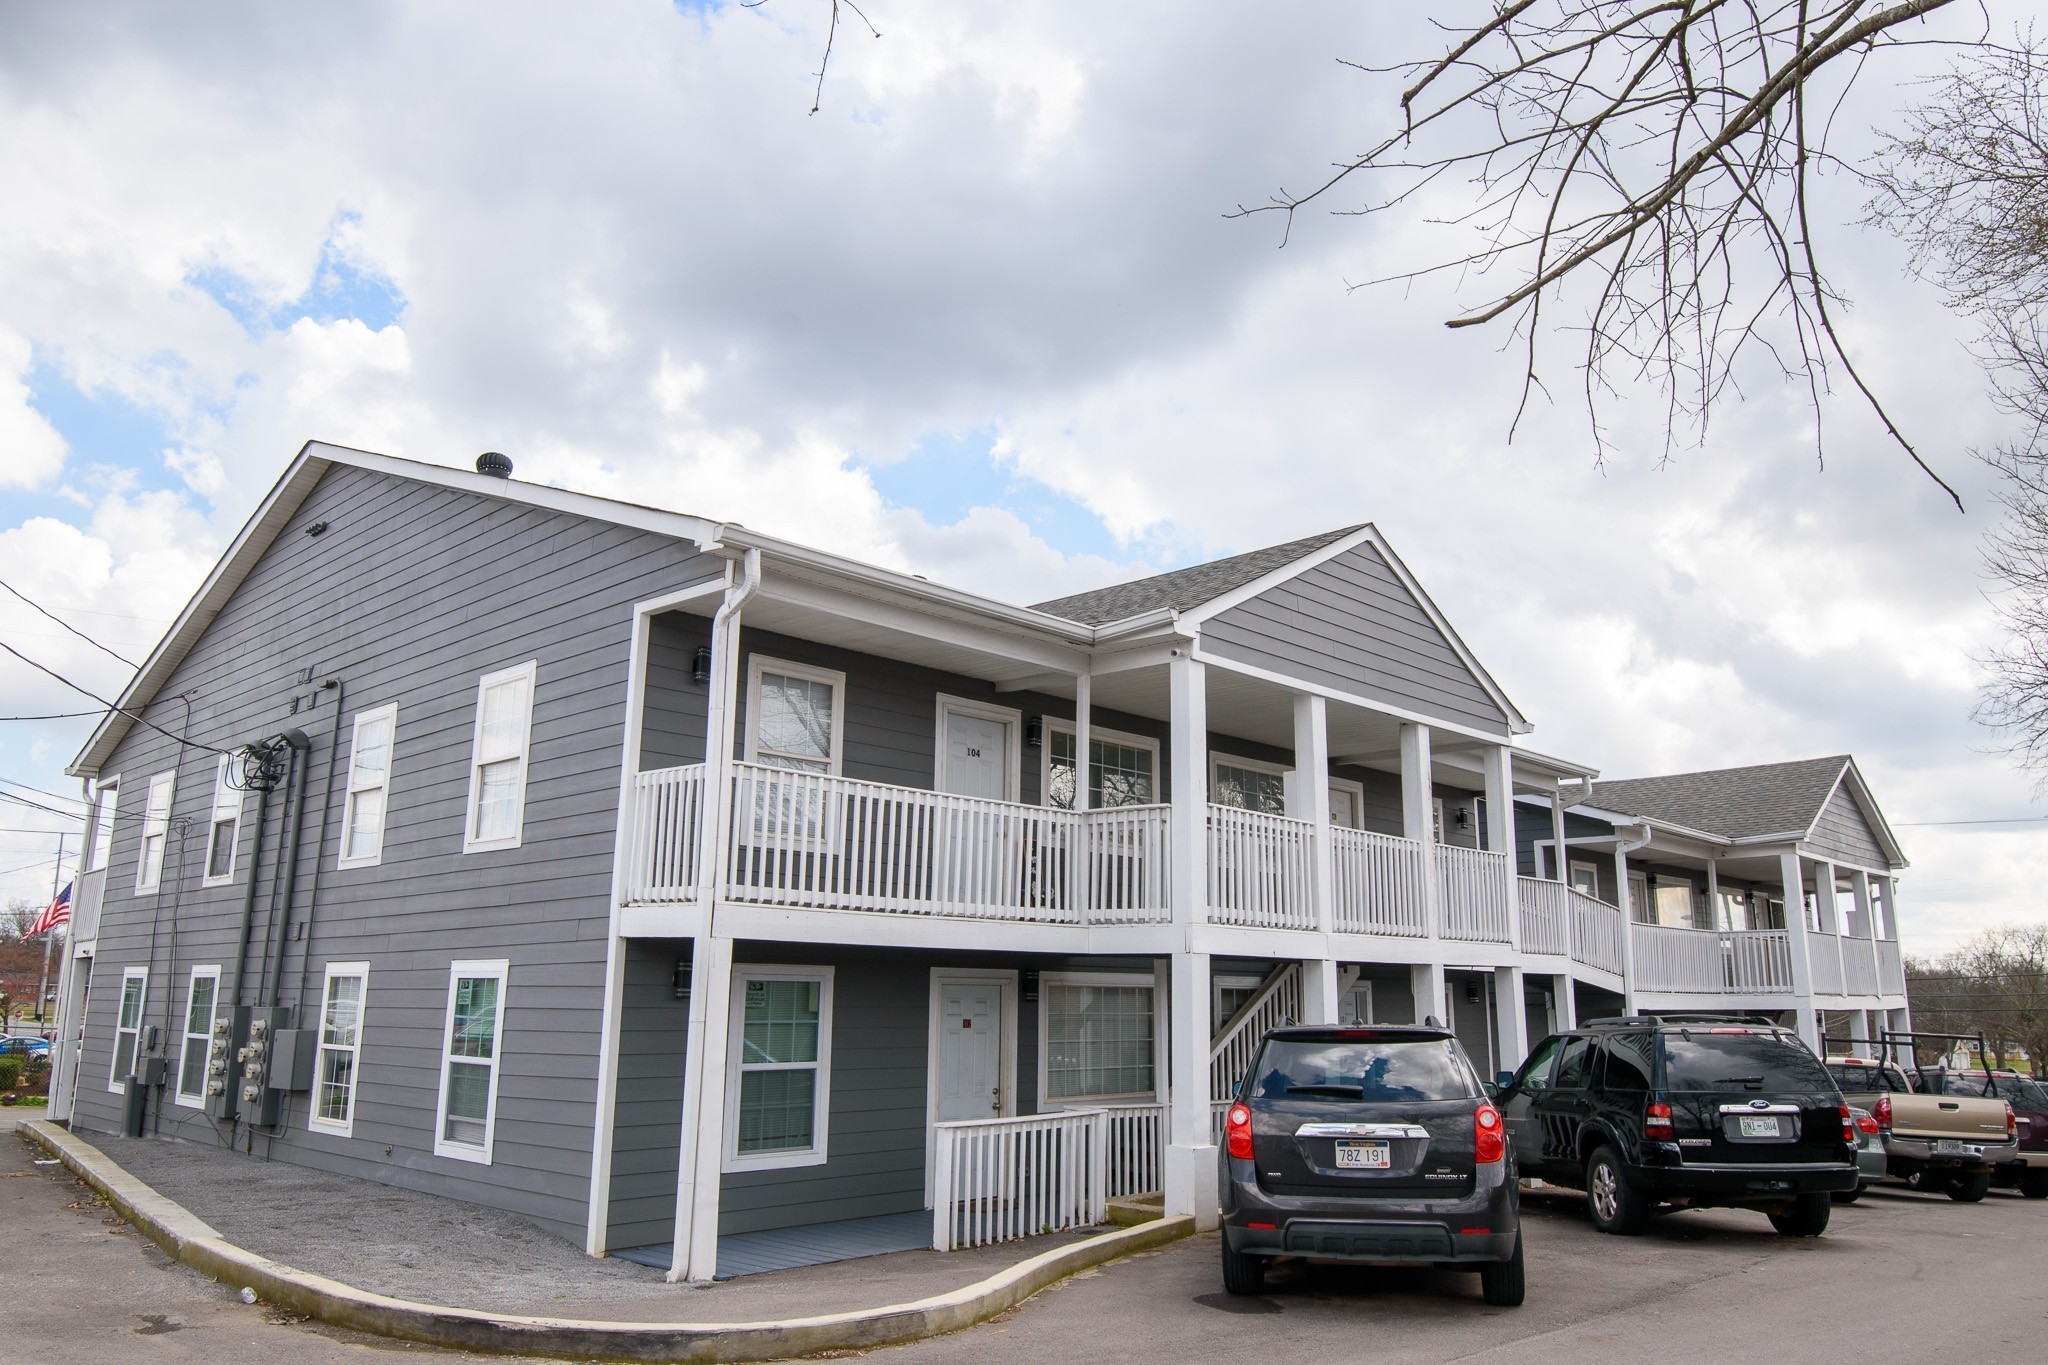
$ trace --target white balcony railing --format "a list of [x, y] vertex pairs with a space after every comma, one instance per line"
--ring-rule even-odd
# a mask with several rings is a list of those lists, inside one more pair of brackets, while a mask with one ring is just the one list
[[1087, 922], [1098, 924], [1162, 922], [1170, 918], [1169, 884], [1171, 808], [1162, 804], [1094, 809], [1078, 815], [1080, 885], [1073, 892]]
[[1619, 907], [1571, 889], [1568, 894], [1572, 918], [1572, 939], [1571, 954], [1574, 960], [1597, 969], [1619, 975], [1623, 969], [1623, 939], [1624, 927]]
[[75, 881], [70, 920], [66, 930], [66, 945], [73, 943], [81, 944], [96, 940], [107, 873], [105, 866], [95, 870], [78, 874]]
[[1506, 854], [1440, 844], [1436, 851], [1442, 936], [1449, 939], [1503, 943], [1510, 941], [1509, 922], [1512, 871]]
[[1879, 974], [1871, 940], [1846, 935], [1840, 942], [1844, 993], [1853, 996], [1874, 996], [1878, 994]]
[[1315, 827], [1311, 822], [1212, 803], [1208, 812], [1208, 866], [1210, 918], [1217, 923], [1268, 928], [1318, 929], [1312, 893], [1313, 838]]
[[1421, 843], [1394, 836], [1339, 827], [1331, 829], [1335, 876], [1334, 928], [1343, 932], [1419, 937], [1427, 936], [1426, 864]]
[[1789, 937], [1784, 931], [1722, 932], [1637, 924], [1633, 928], [1633, 963], [1638, 991], [1692, 994], [1789, 994], [1793, 988]]
[[1880, 993], [1888, 995], [1903, 995], [1905, 991], [1905, 978], [1900, 944], [1896, 940], [1882, 939], [1878, 941]]
[[1567, 955], [1571, 950], [1572, 891], [1564, 883], [1552, 880], [1518, 876], [1516, 885], [1521, 948], [1529, 953]]
[[1808, 930], [1807, 947], [1811, 978], [1811, 988], [1814, 994], [1838, 995], [1843, 992], [1844, 985], [1842, 941], [1832, 934]]
[[1112, 1116], [1103, 1109], [1038, 1116], [935, 1124], [934, 1164], [933, 1249], [939, 1251], [983, 1245], [1100, 1223], [1106, 1215]]
[[1168, 1131], [1168, 1105], [1160, 1103], [1106, 1105], [1106, 1198], [1117, 1198], [1163, 1190], [1163, 1170]]
[[705, 768], [699, 765], [639, 772], [632, 777], [632, 799], [627, 821], [627, 899], [639, 903], [689, 902], [696, 897], [698, 855], [705, 788]]

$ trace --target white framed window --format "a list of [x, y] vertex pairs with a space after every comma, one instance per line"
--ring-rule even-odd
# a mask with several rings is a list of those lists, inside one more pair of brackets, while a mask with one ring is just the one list
[[235, 759], [233, 755], [223, 754], [218, 758], [202, 886], [217, 886], [232, 883], [246, 793], [230, 784]]
[[110, 1067], [108, 1089], [115, 1094], [123, 1093], [125, 1077], [134, 1069], [146, 998], [148, 971], [145, 967], [128, 967], [123, 973], [117, 1019], [117, 1026]]
[[827, 1161], [834, 970], [826, 966], [747, 966], [735, 968], [728, 1045], [723, 1169], [729, 1172], [819, 1165]]
[[168, 835], [170, 814], [175, 782], [175, 771], [154, 774], [149, 780], [144, 822], [138, 860], [136, 891], [140, 893], [156, 891], [160, 885]]
[[501, 1039], [509, 961], [454, 961], [451, 966], [434, 1154], [484, 1164], [492, 1161], [495, 1112], [499, 1084]]
[[352, 724], [349, 769], [337, 867], [345, 868], [380, 864], [387, 811], [393, 749], [395, 742], [396, 703], [357, 713]]
[[1286, 815], [1286, 787], [1289, 770], [1284, 766], [1231, 756], [1211, 754], [1210, 799], [1214, 804], [1237, 807], [1277, 815]]
[[765, 766], [836, 775], [841, 772], [845, 673], [755, 655], [750, 658], [747, 715], [746, 761]]
[[[325, 972], [309, 1130], [351, 1137], [359, 1066], [361, 1032], [369, 966], [366, 962], [328, 964]], [[494, 1035], [491, 1059], [495, 1062], [496, 1045]]]
[[1372, 979], [1362, 978], [1343, 991], [1340, 1005], [1339, 1022], [1348, 1025], [1378, 1023], [1375, 1015]]
[[121, 779], [117, 775], [100, 782], [97, 787], [93, 832], [84, 871], [96, 871], [106, 868], [109, 859]]
[[1364, 784], [1358, 780], [1332, 777], [1329, 781], [1331, 824], [1339, 828], [1362, 829], [1365, 806]]
[[1592, 862], [1573, 859], [1569, 864], [1571, 888], [1593, 899], [1599, 899], [1599, 882], [1597, 865]]
[[174, 1102], [185, 1107], [200, 1107], [204, 1104], [209, 1064], [213, 1058], [213, 1029], [217, 1013], [220, 965], [195, 966], [190, 976]]
[[1628, 875], [1629, 918], [1635, 923], [1655, 923], [1654, 909], [1650, 902], [1649, 885], [1647, 873], [1631, 870]]
[[1212, 978], [1212, 1011], [1213, 1027], [1219, 1030], [1256, 995], [1264, 983], [1264, 978], [1255, 974], [1216, 973]]
[[523, 828], [523, 813], [537, 661], [531, 661], [486, 675], [480, 680], [474, 731], [464, 853], [520, 847]]
[[1043, 1108], [1058, 1108], [1110, 1099], [1156, 1098], [1158, 1094], [1160, 1028], [1154, 978], [1148, 975], [1045, 972], [1040, 981], [1040, 1094]]
[[[1158, 803], [1159, 741], [1091, 725], [1088, 781], [1091, 809]], [[1074, 804], [1078, 766], [1076, 760], [1077, 730], [1071, 722], [1045, 720], [1043, 789], [1047, 806], [1071, 809]]]

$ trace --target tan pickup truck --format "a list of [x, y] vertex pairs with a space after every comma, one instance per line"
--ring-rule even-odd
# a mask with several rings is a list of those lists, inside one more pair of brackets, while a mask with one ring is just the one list
[[2010, 1104], [2002, 1099], [1923, 1093], [1900, 1064], [1855, 1057], [1830, 1057], [1825, 1063], [1850, 1105], [1869, 1110], [1877, 1119], [1886, 1153], [1886, 1176], [1929, 1192], [1944, 1192], [1959, 1203], [1983, 1200], [1990, 1187], [1994, 1167], [2014, 1161], [2018, 1153], [2016, 1116]]

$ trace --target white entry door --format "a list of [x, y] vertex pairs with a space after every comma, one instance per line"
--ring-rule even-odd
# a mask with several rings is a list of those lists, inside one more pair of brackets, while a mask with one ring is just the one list
[[1363, 827], [1357, 791], [1349, 787], [1332, 785], [1329, 792], [1331, 819], [1332, 825], [1341, 828], [1358, 829]]
[[946, 756], [943, 790], [952, 794], [998, 800], [1009, 799], [1008, 770], [1008, 721], [950, 710], [946, 717]]
[[[963, 907], [1010, 908], [1019, 905], [1023, 883], [1015, 812], [997, 812], [981, 806], [947, 810], [937, 850], [941, 863], [938, 880], [945, 899]], [[1010, 720], [950, 708], [944, 712], [943, 729], [945, 750], [940, 775], [942, 791], [953, 795], [997, 801], [1012, 801], [1010, 762]]]
[[995, 1118], [1002, 1113], [1002, 985], [992, 982], [941, 981], [940, 988], [936, 1077], [936, 1117], [941, 1122]]

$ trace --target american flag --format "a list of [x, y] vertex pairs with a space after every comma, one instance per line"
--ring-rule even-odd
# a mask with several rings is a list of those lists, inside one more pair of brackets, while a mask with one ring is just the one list
[[33, 937], [47, 932], [57, 927], [68, 923], [71, 913], [72, 884], [66, 884], [50, 905], [42, 911], [25, 937]]

